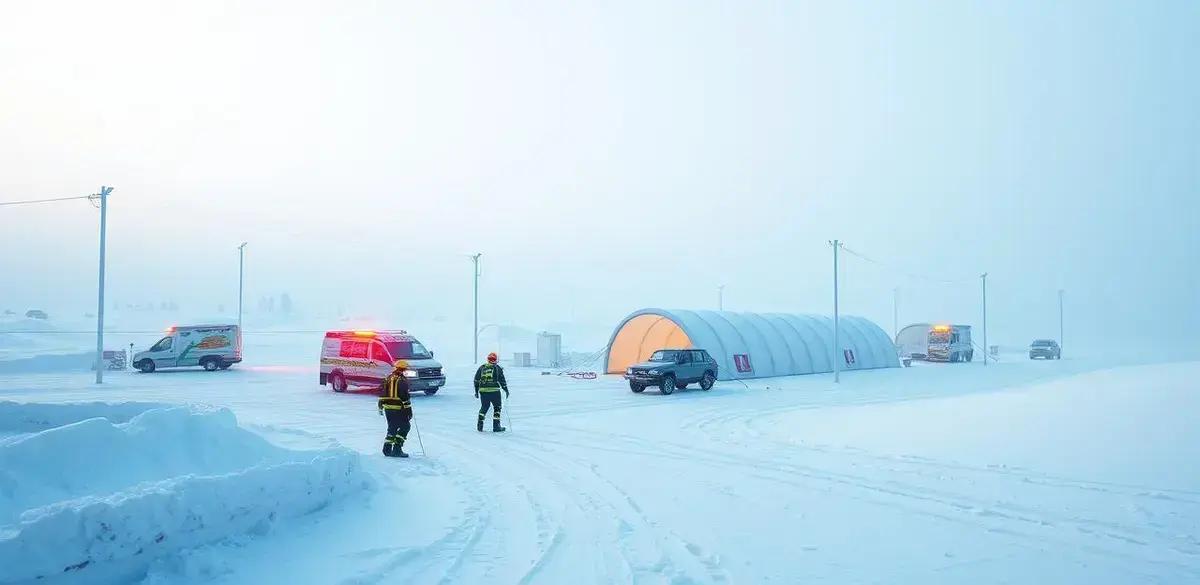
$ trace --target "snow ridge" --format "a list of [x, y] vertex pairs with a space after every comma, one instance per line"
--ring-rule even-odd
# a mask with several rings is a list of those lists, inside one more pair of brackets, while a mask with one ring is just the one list
[[[157, 558], [236, 535], [266, 533], [277, 520], [313, 513], [346, 495], [370, 487], [356, 452], [340, 447], [311, 451], [290, 451], [240, 427], [230, 410], [191, 406], [187, 407], [151, 408], [123, 423], [95, 417], [51, 428], [0, 444], [0, 583], [10, 583], [75, 573], [87, 580], [122, 580], [139, 576]], [[45, 405], [21, 405], [25, 409]]]

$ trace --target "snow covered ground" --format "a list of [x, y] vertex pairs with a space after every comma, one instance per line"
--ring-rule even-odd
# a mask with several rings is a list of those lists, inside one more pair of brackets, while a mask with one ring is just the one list
[[[850, 373], [837, 387], [827, 375], [720, 384], [712, 391], [632, 394], [617, 377], [583, 381], [510, 368], [512, 433], [476, 434], [468, 371], [450, 369], [450, 385], [436, 396], [414, 398], [425, 458], [414, 430], [407, 460], [384, 460], [378, 453], [385, 428], [370, 394], [337, 395], [316, 384], [316, 371], [309, 366], [249, 365], [224, 372], [114, 373], [97, 389], [87, 373], [0, 375], [0, 400], [24, 402], [202, 403], [231, 410], [239, 423], [282, 451], [327, 451], [337, 443], [356, 450], [373, 486], [307, 514], [283, 518], [145, 562], [133, 574], [146, 583], [249, 582], [338, 583], [787, 583], [813, 581], [850, 583], [1192, 583], [1200, 581], [1200, 401], [1200, 361], [1108, 368], [1101, 360], [1070, 360], [920, 367]], [[0, 564], [0, 583], [15, 582], [26, 573], [21, 564]], [[5, 446], [37, 431], [10, 424]], [[129, 412], [113, 411], [112, 425], [133, 424]], [[71, 457], [79, 474], [95, 473], [82, 458]]]

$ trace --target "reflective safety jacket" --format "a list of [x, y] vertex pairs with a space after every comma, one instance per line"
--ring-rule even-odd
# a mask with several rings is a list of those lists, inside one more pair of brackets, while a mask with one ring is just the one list
[[474, 384], [476, 391], [481, 392], [494, 392], [502, 390], [507, 391], [507, 385], [503, 370], [498, 364], [485, 363], [479, 367], [475, 375]]
[[382, 382], [380, 388], [378, 403], [379, 408], [388, 410], [399, 409], [407, 409], [411, 410], [411, 399], [408, 380], [400, 373], [394, 372], [386, 377]]

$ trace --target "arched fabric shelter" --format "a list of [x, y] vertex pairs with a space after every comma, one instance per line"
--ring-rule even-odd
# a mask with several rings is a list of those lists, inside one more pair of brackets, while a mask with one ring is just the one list
[[707, 350], [719, 364], [719, 379], [724, 380], [832, 372], [834, 359], [841, 360], [843, 370], [869, 369], [900, 366], [892, 339], [877, 325], [861, 317], [841, 316], [841, 349], [834, 351], [834, 328], [832, 318], [822, 315], [673, 310], [651, 308], [637, 311], [627, 317], [617, 326], [610, 340], [606, 357], [605, 372], [622, 374], [629, 365], [646, 360], [654, 350], [666, 348], [699, 348]]

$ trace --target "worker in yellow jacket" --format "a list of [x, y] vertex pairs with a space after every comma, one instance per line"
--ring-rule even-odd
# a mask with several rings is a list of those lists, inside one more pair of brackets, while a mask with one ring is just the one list
[[477, 431], [482, 432], [485, 418], [490, 406], [493, 412], [493, 432], [503, 432], [507, 429], [501, 425], [501, 415], [502, 403], [500, 395], [502, 390], [506, 398], [509, 392], [503, 370], [498, 363], [498, 355], [493, 352], [488, 355], [487, 362], [479, 367], [474, 378], [475, 397], [482, 401], [477, 420]]
[[408, 378], [404, 375], [409, 366], [405, 360], [396, 360], [392, 373], [385, 377], [380, 386], [378, 404], [379, 413], [386, 416], [387, 424], [387, 434], [383, 447], [383, 455], [391, 457], [407, 458], [408, 454], [402, 450], [410, 429], [413, 415]]

